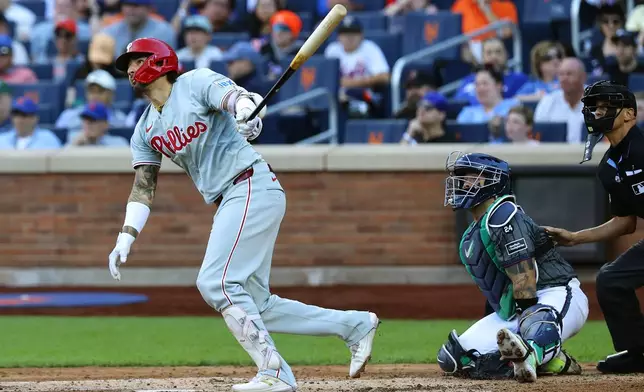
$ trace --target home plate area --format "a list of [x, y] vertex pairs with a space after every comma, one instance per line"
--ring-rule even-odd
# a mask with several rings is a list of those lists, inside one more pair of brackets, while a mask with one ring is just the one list
[[[298, 392], [338, 392], [342, 391], [373, 392], [406, 391], [477, 392], [496, 391], [519, 392], [576, 392], [581, 390], [585, 392], [614, 391], [627, 392], [644, 390], [644, 376], [605, 376], [598, 373], [591, 364], [584, 365], [584, 375], [542, 377], [533, 384], [520, 384], [512, 380], [500, 381], [484, 381], [462, 380], [443, 375], [437, 365], [370, 365], [360, 379], [348, 379], [346, 366], [315, 366], [293, 367], [299, 382]], [[231, 391], [231, 384], [243, 382], [254, 376], [255, 369], [243, 367], [167, 367], [123, 368], [87, 367], [83, 368], [0, 369], [0, 391], [51, 392], [76, 391], [113, 391], [141, 392], [167, 391], [180, 392]]]

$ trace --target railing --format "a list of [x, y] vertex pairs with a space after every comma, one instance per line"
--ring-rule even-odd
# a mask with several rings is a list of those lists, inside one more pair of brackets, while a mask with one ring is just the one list
[[302, 104], [320, 97], [327, 97], [329, 104], [329, 129], [321, 133], [300, 141], [295, 144], [312, 144], [327, 141], [331, 144], [338, 144], [338, 133], [339, 129], [338, 120], [339, 115], [338, 111], [337, 96], [335, 96], [326, 88], [319, 87], [305, 93], [300, 94], [288, 99], [269, 106], [266, 115], [276, 114], [285, 109]]
[[[463, 34], [432, 45], [428, 47], [402, 57], [397, 60], [393, 67], [391, 80], [392, 96], [392, 114], [398, 111], [402, 103], [400, 88], [401, 84], [402, 74], [405, 66], [414, 61], [420, 60], [451, 48], [455, 46], [459, 46], [469, 41], [473, 38], [481, 34], [507, 27], [511, 28], [513, 36], [513, 58], [508, 64], [517, 71], [521, 71], [522, 61], [522, 49], [521, 34], [518, 26], [509, 21], [501, 20], [485, 27], [467, 34]], [[454, 82], [442, 87], [439, 91], [443, 93], [453, 90], [457, 82]]]
[[[583, 32], [580, 31], [580, 25], [579, 14], [581, 5], [584, 0], [572, 0], [571, 5], [571, 36], [572, 46], [576, 54], [579, 56], [582, 54], [580, 45], [582, 40], [589, 38], [592, 34], [592, 30], [587, 30]], [[627, 10], [625, 10], [627, 16], [632, 10], [635, 6], [635, 0], [626, 0]]]

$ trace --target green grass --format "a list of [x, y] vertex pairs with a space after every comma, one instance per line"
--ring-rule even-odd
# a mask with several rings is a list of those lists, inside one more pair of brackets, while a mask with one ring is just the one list
[[[149, 318], [119, 317], [20, 317], [6, 316], [0, 318], [0, 367], [121, 366], [143, 366], [248, 365], [253, 364], [229, 332], [221, 319], [213, 317]], [[415, 321], [385, 320], [380, 327], [373, 354], [373, 363], [420, 363], [435, 362], [436, 352], [453, 327], [461, 334], [471, 323], [466, 321]], [[275, 334], [274, 338], [281, 353], [293, 365], [317, 364], [348, 364], [349, 352], [340, 339], [333, 337], [309, 337]], [[603, 322], [589, 322], [578, 335], [565, 344], [566, 348], [581, 361], [595, 361], [611, 352], [612, 346], [608, 332]]]

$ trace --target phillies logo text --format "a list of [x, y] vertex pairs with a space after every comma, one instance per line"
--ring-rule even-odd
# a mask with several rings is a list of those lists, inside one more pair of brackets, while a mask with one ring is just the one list
[[168, 150], [176, 154], [182, 150], [195, 139], [208, 130], [208, 126], [202, 122], [195, 122], [194, 125], [188, 126], [185, 132], [177, 126], [172, 127], [174, 128], [166, 131], [167, 139], [162, 136], [155, 136], [151, 138], [150, 142], [153, 149], [165, 155], [166, 157], [171, 158], [169, 154], [165, 152], [164, 147]]

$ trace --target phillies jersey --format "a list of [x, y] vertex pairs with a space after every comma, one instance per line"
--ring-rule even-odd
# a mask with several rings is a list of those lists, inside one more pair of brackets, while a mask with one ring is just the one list
[[263, 158], [237, 130], [237, 124], [232, 114], [223, 109], [224, 102], [236, 88], [236, 84], [229, 78], [205, 68], [201, 68], [182, 74], [173, 85], [169, 98], [160, 112], [151, 103], [144, 111], [135, 128], [130, 144], [133, 157], [132, 164], [135, 168], [140, 165], [153, 165], [160, 166], [163, 154], [184, 170], [191, 179], [208, 204], [213, 203], [238, 174]]

